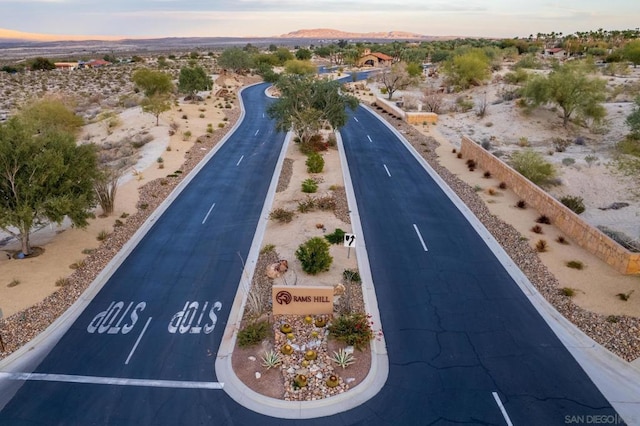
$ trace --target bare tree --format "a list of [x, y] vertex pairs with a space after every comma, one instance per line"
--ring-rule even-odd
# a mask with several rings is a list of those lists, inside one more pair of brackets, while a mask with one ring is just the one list
[[438, 114], [443, 106], [444, 100], [444, 93], [433, 87], [429, 85], [423, 92], [423, 97], [422, 101], [424, 106], [427, 111]]
[[388, 69], [380, 73], [378, 78], [379, 82], [383, 85], [387, 92], [389, 101], [391, 100], [395, 92], [406, 88], [416, 83], [417, 79], [410, 76], [406, 69], [406, 64], [398, 63], [393, 65]]
[[101, 169], [100, 177], [94, 182], [94, 188], [99, 203], [103, 211], [103, 214], [107, 216], [113, 213], [115, 205], [115, 200], [119, 178], [122, 174], [122, 168], [110, 167], [105, 165]]
[[486, 91], [485, 90], [482, 97], [478, 100], [476, 113], [479, 118], [483, 118], [486, 116], [489, 103], [488, 103]]

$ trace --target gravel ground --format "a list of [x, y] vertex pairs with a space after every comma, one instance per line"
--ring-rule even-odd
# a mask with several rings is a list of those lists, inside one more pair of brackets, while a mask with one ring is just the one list
[[545, 298], [564, 316], [598, 343], [625, 360], [632, 361], [640, 356], [640, 318], [625, 316], [606, 316], [587, 311], [574, 303], [571, 298], [562, 294], [558, 282], [539, 258], [535, 251], [512, 226], [491, 214], [486, 205], [472, 188], [439, 164], [435, 151], [438, 145], [435, 140], [422, 134], [412, 126], [404, 122], [381, 113], [384, 118], [403, 134], [410, 143], [457, 194], [492, 234], [516, 264]]

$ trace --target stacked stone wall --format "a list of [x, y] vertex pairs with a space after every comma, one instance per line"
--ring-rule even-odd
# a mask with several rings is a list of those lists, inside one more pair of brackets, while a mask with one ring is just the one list
[[640, 274], [640, 254], [630, 252], [596, 228], [583, 221], [579, 216], [499, 159], [468, 137], [462, 137], [461, 152], [463, 158], [472, 159], [476, 162], [477, 167], [490, 172], [493, 177], [505, 183], [514, 193], [528, 204], [551, 219], [552, 223], [572, 240], [623, 274]]

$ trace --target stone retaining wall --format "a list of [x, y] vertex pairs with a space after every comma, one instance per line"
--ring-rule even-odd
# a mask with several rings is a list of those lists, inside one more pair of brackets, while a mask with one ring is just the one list
[[396, 106], [394, 102], [376, 96], [375, 105], [388, 113], [389, 114], [401, 118], [409, 124], [421, 124], [425, 123], [433, 124], [438, 122], [438, 115], [430, 112], [406, 112]]
[[640, 254], [631, 252], [627, 250], [597, 229], [588, 224], [572, 211], [496, 157], [466, 136], [462, 138], [460, 151], [464, 159], [473, 159], [479, 168], [491, 172], [492, 176], [501, 181], [506, 183], [511, 190], [528, 204], [551, 219], [553, 224], [575, 242], [604, 261], [623, 274], [640, 274]]

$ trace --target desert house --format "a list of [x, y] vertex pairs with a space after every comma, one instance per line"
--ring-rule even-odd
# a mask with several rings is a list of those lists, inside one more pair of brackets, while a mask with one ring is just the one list
[[357, 64], [358, 67], [368, 67], [391, 66], [393, 61], [392, 57], [382, 53], [376, 52], [371, 52], [370, 49], [365, 49], [362, 56], [358, 59]]
[[543, 52], [543, 57], [545, 58], [566, 59], [568, 56], [567, 52], [564, 49], [560, 48], [545, 48]]

